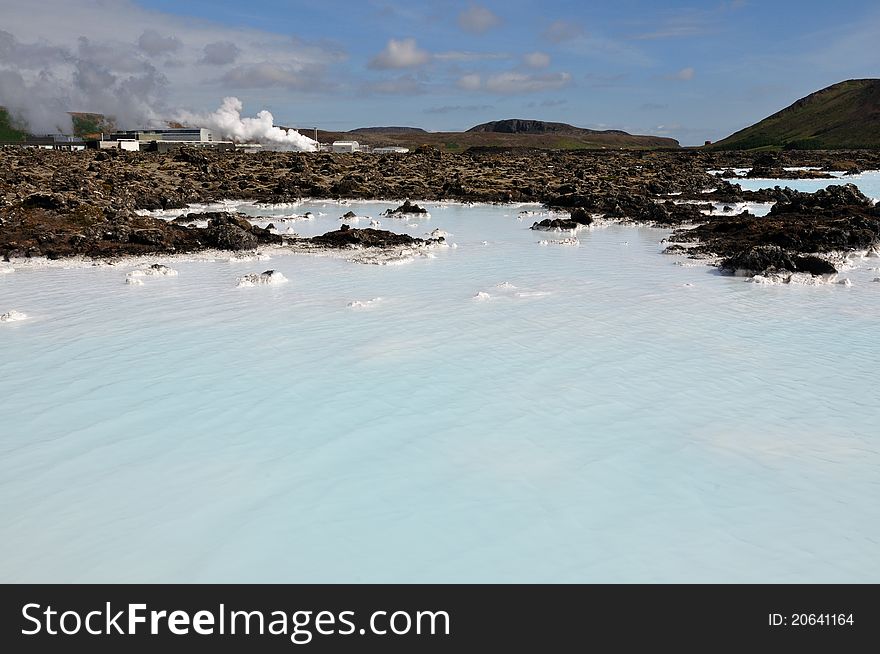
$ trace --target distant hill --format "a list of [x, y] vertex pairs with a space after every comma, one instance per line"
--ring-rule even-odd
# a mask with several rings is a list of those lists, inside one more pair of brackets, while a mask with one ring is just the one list
[[361, 128], [347, 132], [331, 132], [318, 130], [318, 139], [322, 142], [356, 139], [363, 144], [374, 146], [397, 146], [413, 149], [426, 144], [450, 152], [460, 152], [472, 147], [487, 148], [561, 149], [566, 150], [583, 149], [620, 148], [637, 149], [680, 148], [679, 143], [672, 138], [633, 135], [617, 130], [600, 131], [580, 128], [565, 124], [523, 119], [510, 119], [478, 125], [464, 132], [428, 132], [422, 129], [405, 127], [379, 127]]
[[113, 119], [99, 113], [79, 112], [68, 112], [72, 119], [74, 135], [83, 138], [99, 138], [102, 133], [107, 133], [115, 131], [116, 127]]
[[570, 124], [527, 119], [504, 119], [506, 120], [493, 121], [470, 128], [468, 132], [520, 134], [587, 134], [591, 135], [602, 134], [610, 134], [630, 136], [627, 132], [616, 130], [595, 130], [575, 127]]
[[424, 133], [428, 133], [424, 129], [412, 127], [364, 127], [350, 130], [350, 133], [361, 134], [379, 133], [386, 134], [401, 134]]
[[[69, 112], [72, 121], [73, 135], [83, 138], [96, 138], [103, 132], [112, 132], [115, 128], [113, 121], [102, 114], [83, 112]], [[24, 140], [28, 135], [28, 131], [13, 121], [6, 108], [0, 106], [0, 141], [17, 141]]]
[[845, 80], [809, 95], [781, 111], [710, 146], [714, 149], [740, 150], [762, 148], [807, 149], [880, 149], [880, 79]]

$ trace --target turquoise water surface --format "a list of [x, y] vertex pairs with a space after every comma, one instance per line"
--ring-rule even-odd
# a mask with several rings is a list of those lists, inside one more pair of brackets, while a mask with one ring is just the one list
[[[126, 275], [144, 262], [105, 266], [17, 265], [0, 277], [0, 313], [17, 309], [28, 319], [0, 324], [0, 395], [4, 406], [0, 445], [0, 581], [329, 582], [880, 582], [880, 411], [877, 400], [880, 259], [855, 258], [841, 276], [853, 285], [757, 285], [681, 258], [662, 255], [664, 230], [613, 225], [581, 231], [578, 245], [538, 244], [562, 236], [528, 231], [536, 207], [430, 205], [431, 219], [399, 220], [378, 217], [395, 203], [309, 203], [291, 208], [246, 208], [251, 214], [274, 215], [276, 227], [313, 235], [335, 228], [346, 210], [381, 220], [382, 227], [422, 235], [441, 227], [457, 247], [438, 248], [401, 265], [366, 265], [335, 256], [271, 254], [271, 260], [155, 259], [180, 273], [126, 285]], [[238, 277], [272, 268], [284, 274], [288, 283], [237, 288]], [[880, 198], [876, 173], [852, 180]], [[278, 220], [311, 210], [314, 220]]]

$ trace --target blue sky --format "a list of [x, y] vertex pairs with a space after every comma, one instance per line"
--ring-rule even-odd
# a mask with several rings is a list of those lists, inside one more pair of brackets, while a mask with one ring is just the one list
[[[23, 2], [3, 0], [5, 17], [0, 29], [12, 35], [17, 52], [53, 44], [85, 62], [72, 76], [74, 87], [83, 81], [82, 67], [104, 67], [115, 88], [133, 88], [163, 113], [179, 107], [200, 111], [214, 109], [225, 94], [242, 98], [247, 112], [270, 109], [279, 123], [339, 130], [371, 125], [411, 125], [433, 130], [459, 130], [487, 120], [516, 117], [563, 121], [580, 126], [669, 135], [687, 145], [717, 139], [754, 122], [810, 92], [850, 77], [877, 77], [880, 64], [880, 4], [869, 1], [836, 2], [733, 0], [661, 3], [636, 0], [594, 2], [506, 0], [405, 2], [392, 0], [297, 2], [281, 0], [138, 0], [45, 0], [64, 14], [53, 25], [31, 20]], [[117, 102], [92, 88], [88, 94], [72, 89], [67, 97], [80, 104]], [[16, 64], [8, 48], [5, 62], [0, 44], [0, 67]], [[35, 88], [25, 75], [25, 88]]]

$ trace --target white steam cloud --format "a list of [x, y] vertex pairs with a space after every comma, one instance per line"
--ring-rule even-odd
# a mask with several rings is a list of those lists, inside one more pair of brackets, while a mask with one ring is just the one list
[[[75, 46], [22, 41], [9, 32], [0, 29], [0, 106], [6, 109], [15, 124], [35, 134], [73, 133], [70, 111], [102, 113], [120, 129], [163, 127], [172, 119], [191, 126], [211, 128], [219, 139], [262, 144], [278, 150], [315, 151], [318, 143], [300, 133], [275, 126], [272, 114], [263, 110], [254, 117], [241, 117], [242, 102], [234, 97], [225, 98], [219, 110], [204, 114], [179, 111], [169, 108], [167, 101], [168, 80], [146, 56], [174, 52], [181, 49], [181, 39], [163, 35], [154, 30], [145, 30], [136, 43], [113, 42], [94, 42], [84, 37], [77, 38]], [[233, 44], [214, 44], [232, 48], [232, 54], [237, 56], [238, 48]], [[205, 55], [217, 56], [217, 51], [205, 49]]]
[[125, 49], [94, 43], [84, 37], [79, 38], [75, 47], [21, 42], [9, 32], [0, 30], [0, 105], [6, 108], [14, 120], [36, 134], [62, 132], [71, 133], [72, 127], [69, 111], [99, 112], [115, 119], [118, 125], [146, 125], [155, 123], [162, 108], [168, 80], [150, 62], [130, 55]]
[[316, 151], [318, 143], [294, 130], [288, 130], [274, 125], [273, 115], [265, 110], [259, 112], [256, 117], [241, 117], [243, 105], [237, 97], [226, 97], [220, 108], [209, 114], [200, 114], [188, 112], [181, 112], [178, 117], [179, 122], [194, 127], [204, 127], [212, 130], [216, 138], [234, 141], [238, 143], [257, 143], [271, 146], [275, 149], [297, 151]]

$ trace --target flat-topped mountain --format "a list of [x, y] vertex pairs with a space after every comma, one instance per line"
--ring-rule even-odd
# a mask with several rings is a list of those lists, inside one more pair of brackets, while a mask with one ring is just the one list
[[471, 132], [521, 134], [575, 134], [579, 133], [596, 134], [613, 134], [631, 136], [622, 130], [595, 130], [577, 127], [564, 123], [525, 119], [504, 119], [506, 120], [492, 121], [478, 125], [466, 131]]
[[737, 132], [711, 146], [716, 149], [784, 148], [789, 149], [880, 149], [880, 79], [860, 79], [840, 82], [804, 97], [786, 108], [751, 126]]
[[351, 133], [365, 134], [376, 133], [394, 133], [401, 134], [426, 133], [425, 129], [413, 127], [391, 126], [389, 127], [366, 127], [350, 130]]
[[462, 151], [472, 147], [511, 149], [554, 149], [565, 150], [588, 149], [639, 149], [680, 148], [678, 141], [667, 137], [634, 135], [618, 130], [595, 130], [577, 127], [563, 123], [524, 119], [507, 119], [481, 124], [462, 132], [429, 132], [419, 128], [403, 127], [371, 127], [342, 132], [328, 132], [319, 130], [318, 139], [323, 142], [338, 140], [350, 140], [354, 137], [363, 144], [374, 146], [400, 146], [412, 149], [425, 145], [452, 152]]

